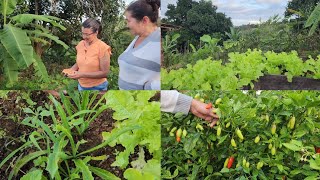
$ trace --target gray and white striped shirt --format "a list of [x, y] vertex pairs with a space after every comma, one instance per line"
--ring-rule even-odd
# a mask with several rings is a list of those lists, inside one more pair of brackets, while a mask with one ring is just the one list
[[118, 59], [119, 67], [119, 76], [118, 83], [120, 89], [129, 90], [140, 90], [145, 89], [160, 90], [160, 78], [161, 46], [161, 32], [160, 28], [158, 28], [147, 37], [142, 42], [138, 47], [134, 48], [134, 45], [139, 36], [136, 36], [135, 38], [124, 52], [120, 55]]

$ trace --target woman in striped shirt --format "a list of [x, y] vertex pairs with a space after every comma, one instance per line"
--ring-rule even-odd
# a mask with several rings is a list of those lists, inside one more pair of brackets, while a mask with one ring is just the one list
[[129, 90], [141, 90], [145, 89], [160, 90], [160, 61], [161, 57], [160, 53], [161, 45], [160, 41], [161, 37], [161, 31], [157, 24], [159, 14], [160, 0], [139, 0], [130, 4], [126, 10], [125, 13], [127, 25], [131, 33], [136, 36], [135, 38], [124, 52], [118, 57], [119, 69], [119, 78], [118, 83], [120, 89]]

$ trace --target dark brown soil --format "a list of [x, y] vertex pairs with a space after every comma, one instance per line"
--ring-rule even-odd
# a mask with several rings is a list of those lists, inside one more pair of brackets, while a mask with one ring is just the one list
[[[26, 116], [21, 108], [32, 106], [21, 96], [21, 92], [17, 91], [13, 91], [8, 94], [7, 98], [0, 98], [0, 135], [2, 131], [5, 131], [5, 138], [0, 137], [0, 162], [9, 154], [14, 150], [18, 148], [23, 144], [22, 139], [27, 139], [28, 135], [36, 129], [20, 124], [20, 123]], [[101, 143], [102, 143], [102, 132], [111, 131], [114, 127], [115, 120], [112, 118], [113, 110], [107, 110], [100, 114], [100, 116], [93, 121], [82, 137], [78, 136], [74, 138], [78, 140], [84, 139], [88, 142], [81, 145], [78, 151], [79, 152], [89, 149]], [[114, 174], [123, 180], [123, 173], [124, 171], [117, 167], [111, 167], [111, 165], [115, 160], [116, 156], [115, 153], [125, 149], [121, 145], [117, 145], [114, 147], [108, 147], [102, 148], [87, 155], [94, 156], [108, 155], [108, 159], [101, 161], [90, 161], [89, 163], [94, 166], [107, 170]], [[28, 94], [30, 98], [34, 103], [33, 108], [40, 106], [44, 107], [46, 103], [50, 103], [46, 92], [40, 91], [33, 91]], [[11, 161], [21, 155], [27, 154], [33, 151], [33, 149], [29, 149], [23, 152], [19, 152], [15, 157], [10, 159], [0, 170], [0, 179], [6, 179], [12, 169], [10, 166]], [[18, 174], [17, 179], [23, 176], [23, 172], [26, 172], [32, 168], [33, 164], [30, 163], [23, 166], [22, 171]], [[137, 153], [140, 149], [136, 148], [135, 153], [130, 156], [130, 161], [134, 160], [138, 157]], [[146, 156], [146, 160], [153, 158], [145, 148]], [[43, 120], [47, 123], [52, 121], [50, 118]], [[159, 100], [159, 93], [158, 95], [151, 100]]]

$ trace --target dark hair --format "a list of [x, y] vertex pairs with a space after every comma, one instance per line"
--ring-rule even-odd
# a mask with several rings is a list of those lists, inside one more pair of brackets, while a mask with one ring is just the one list
[[91, 28], [94, 33], [98, 31], [98, 34], [99, 36], [102, 30], [102, 27], [100, 21], [97, 20], [92, 18], [90, 18], [86, 20], [82, 23], [82, 27], [87, 28]]
[[144, 16], [146, 16], [150, 19], [152, 23], [157, 23], [158, 18], [159, 14], [160, 0], [138, 0], [130, 4], [126, 10], [126, 11], [130, 11], [133, 18], [138, 19], [136, 20], [140, 21], [142, 20]]

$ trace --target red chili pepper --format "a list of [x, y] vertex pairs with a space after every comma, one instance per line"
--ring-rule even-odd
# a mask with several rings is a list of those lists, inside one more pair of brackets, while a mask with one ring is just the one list
[[176, 137], [176, 141], [179, 142], [181, 141], [181, 138], [180, 137]]
[[206, 106], [206, 109], [208, 109], [212, 108], [212, 103], [208, 103]]
[[320, 154], [320, 147], [316, 147], [315, 145], [315, 152], [318, 154]]
[[232, 155], [229, 159], [229, 161], [227, 167], [229, 170], [231, 168], [234, 161], [234, 157]]

